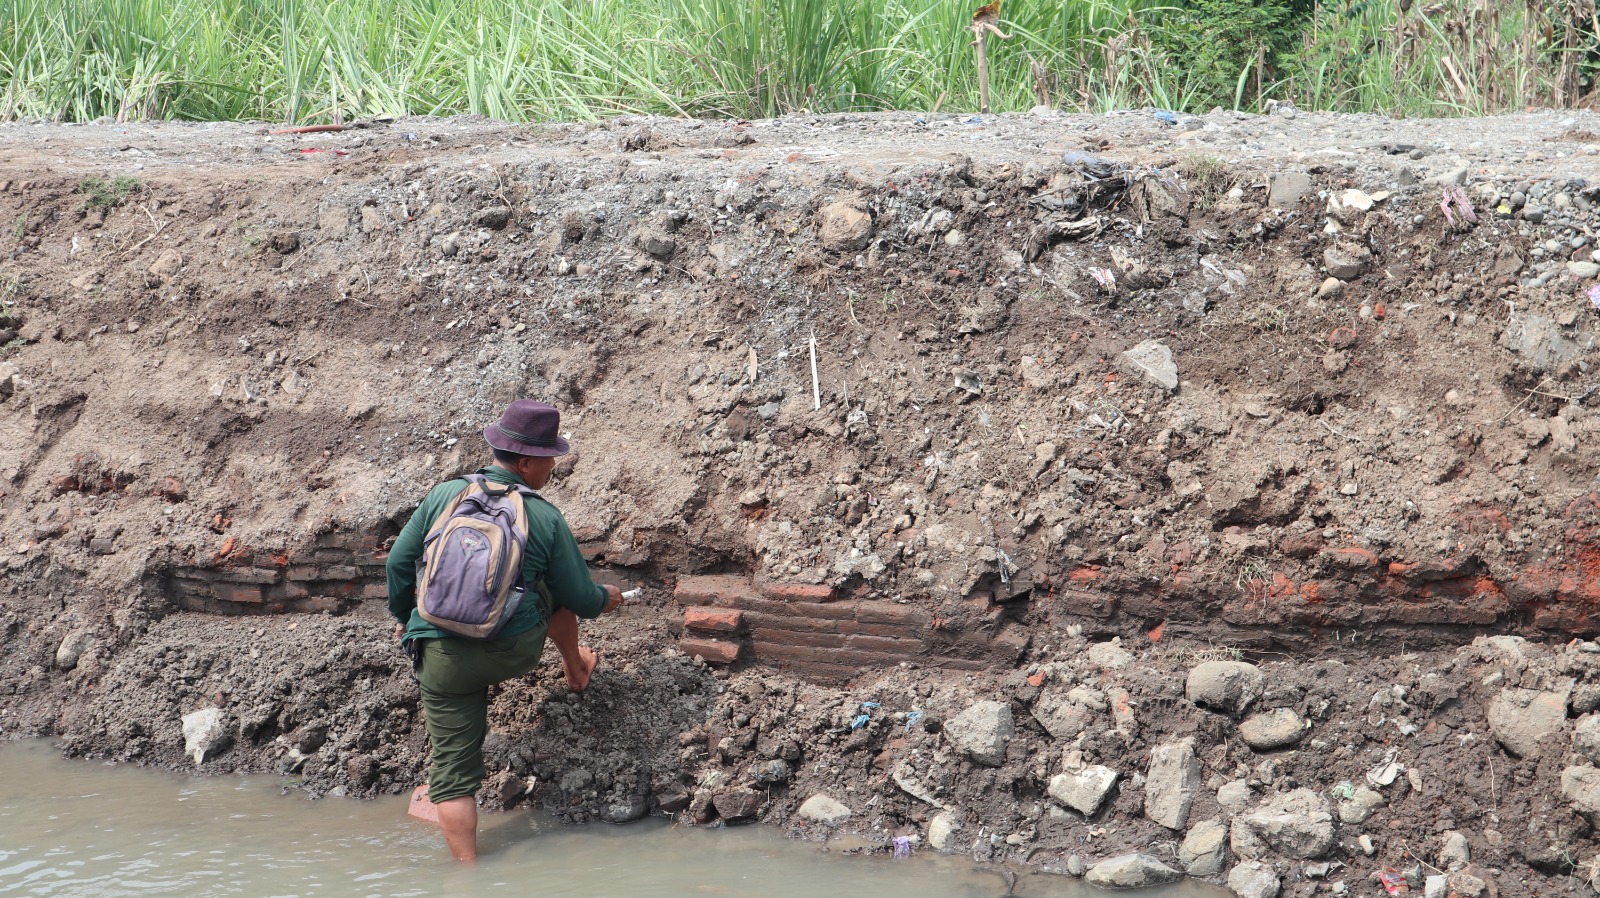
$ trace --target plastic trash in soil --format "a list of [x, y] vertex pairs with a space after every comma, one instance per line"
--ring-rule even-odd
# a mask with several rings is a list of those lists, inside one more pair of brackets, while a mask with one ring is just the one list
[[1404, 896], [1409, 895], [1410, 887], [1403, 874], [1392, 868], [1387, 867], [1373, 874], [1388, 896]]
[[1587, 296], [1591, 302], [1595, 307], [1597, 311], [1600, 311], [1600, 283], [1590, 287], [1587, 292]]
[[912, 855], [911, 840], [909, 836], [901, 836], [894, 839], [893, 857], [896, 859], [907, 859]]

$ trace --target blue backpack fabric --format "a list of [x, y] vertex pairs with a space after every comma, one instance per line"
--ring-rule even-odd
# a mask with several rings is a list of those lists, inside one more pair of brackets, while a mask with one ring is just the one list
[[479, 474], [467, 475], [468, 486], [442, 510], [424, 540], [423, 551], [417, 563], [417, 610], [423, 619], [446, 632], [466, 639], [493, 639], [516, 613], [526, 594], [526, 585], [521, 582], [522, 562], [530, 525], [523, 496], [541, 497], [531, 488], [517, 484], [499, 485]]

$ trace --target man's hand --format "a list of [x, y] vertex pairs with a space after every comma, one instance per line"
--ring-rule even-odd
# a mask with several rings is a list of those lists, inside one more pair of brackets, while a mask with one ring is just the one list
[[623, 605], [623, 600], [622, 591], [618, 587], [608, 584], [603, 587], [607, 591], [608, 599], [602, 610], [602, 614], [614, 612]]

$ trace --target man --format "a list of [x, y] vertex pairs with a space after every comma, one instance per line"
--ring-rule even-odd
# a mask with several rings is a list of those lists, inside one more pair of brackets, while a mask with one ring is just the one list
[[[476, 640], [452, 636], [425, 621], [416, 608], [417, 562], [424, 550], [424, 540], [442, 510], [469, 485], [463, 478], [433, 487], [397, 538], [387, 561], [388, 606], [403, 630], [402, 643], [414, 659], [432, 755], [427, 796], [434, 804], [446, 843], [455, 859], [476, 859], [477, 792], [485, 775], [482, 749], [487, 729], [488, 686], [526, 674], [538, 665], [547, 636], [559, 650], [568, 687], [578, 692], [586, 688], [598, 657], [578, 642], [578, 617], [591, 619], [615, 610], [623, 603], [619, 588], [594, 584], [573, 535], [559, 510], [539, 497], [524, 496], [529, 528], [522, 564], [522, 583], [528, 584], [528, 596], [493, 640]], [[489, 482], [542, 488], [549, 479], [557, 458], [568, 453], [570, 444], [559, 436], [559, 412], [548, 404], [518, 399], [483, 434], [493, 452], [494, 464], [479, 471]]]

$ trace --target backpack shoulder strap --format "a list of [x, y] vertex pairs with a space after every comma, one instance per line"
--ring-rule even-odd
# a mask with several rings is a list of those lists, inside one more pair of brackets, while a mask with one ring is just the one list
[[429, 528], [427, 540], [437, 536], [455, 513], [464, 499], [476, 492], [483, 492], [484, 479], [479, 475], [465, 475], [462, 479], [467, 481], [467, 486], [456, 494], [440, 511]]

